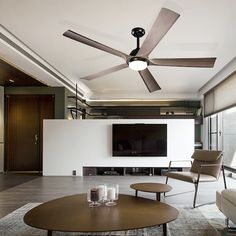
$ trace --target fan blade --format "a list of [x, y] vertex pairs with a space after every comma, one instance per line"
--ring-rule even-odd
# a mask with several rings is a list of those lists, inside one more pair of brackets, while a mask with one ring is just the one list
[[106, 75], [112, 73], [123, 69], [128, 67], [128, 65], [126, 64], [120, 64], [122, 65], [115, 66], [105, 70], [99, 72], [85, 77], [80, 78], [80, 79], [89, 80], [95, 79]]
[[161, 89], [160, 87], [148, 69], [144, 69], [146, 70], [139, 71], [139, 73], [143, 80], [150, 93]]
[[127, 60], [128, 56], [128, 55], [115, 49], [109, 47], [98, 42], [81, 35], [71, 30], [67, 30], [64, 34], [63, 32], [63, 36], [67, 37], [76, 41], [78, 41], [89, 46], [91, 46], [100, 50], [102, 50], [109, 53], [120, 57], [126, 60]]
[[166, 66], [183, 67], [197, 67], [210, 68], [214, 67], [214, 65], [216, 58], [165, 58], [161, 59], [150, 59], [149, 61], [149, 65], [162, 66]]
[[147, 36], [142, 45], [138, 53], [138, 56], [143, 56], [147, 57], [152, 51], [164, 36], [176, 21], [180, 15], [177, 13], [168, 9], [164, 8], [162, 8], [159, 14], [156, 19], [156, 20]]

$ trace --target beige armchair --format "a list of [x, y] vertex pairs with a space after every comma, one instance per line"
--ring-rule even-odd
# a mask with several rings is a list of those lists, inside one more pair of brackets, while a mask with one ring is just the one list
[[221, 170], [222, 170], [223, 174], [224, 185], [225, 189], [227, 188], [226, 183], [224, 169], [223, 164], [222, 166], [223, 156], [222, 151], [206, 150], [195, 150], [192, 156], [193, 162], [191, 161], [192, 165], [190, 171], [181, 172], [177, 171], [171, 171], [171, 164], [175, 161], [170, 161], [169, 166], [168, 172], [166, 174], [166, 185], [168, 181], [168, 178], [172, 178], [191, 183], [193, 183], [195, 187], [195, 191], [193, 203], [193, 207], [195, 208], [196, 204], [196, 200], [199, 182], [210, 182], [217, 181], [219, 178]]

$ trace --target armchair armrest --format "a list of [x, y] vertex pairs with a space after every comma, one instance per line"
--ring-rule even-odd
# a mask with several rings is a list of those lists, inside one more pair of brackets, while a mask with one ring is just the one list
[[173, 160], [169, 162], [168, 171], [170, 170], [172, 162], [191, 162], [191, 166], [192, 164], [192, 160]]

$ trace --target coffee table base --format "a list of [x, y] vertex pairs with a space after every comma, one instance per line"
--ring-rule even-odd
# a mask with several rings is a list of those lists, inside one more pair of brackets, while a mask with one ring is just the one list
[[163, 235], [166, 236], [167, 236], [167, 224], [163, 224]]
[[[160, 195], [162, 193], [158, 192], [156, 194], [156, 200], [159, 201], [160, 201], [161, 198]], [[138, 197], [138, 190], [135, 190], [135, 196]]]

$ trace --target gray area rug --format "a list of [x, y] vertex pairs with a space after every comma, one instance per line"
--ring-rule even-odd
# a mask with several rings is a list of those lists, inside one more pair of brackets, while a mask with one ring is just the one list
[[[168, 224], [168, 236], [210, 236], [225, 235], [229, 236], [233, 235], [235, 236], [236, 234], [228, 233], [224, 230], [225, 227], [223, 214], [219, 211], [215, 205], [206, 205], [193, 209], [189, 207], [179, 206], [173, 206], [178, 209], [180, 213], [178, 219]], [[28, 236], [33, 235], [42, 236], [46, 236], [47, 232], [45, 230], [41, 230], [30, 227], [23, 223], [23, 218], [24, 214], [32, 208], [38, 205], [40, 203], [29, 203], [6, 216], [0, 219], [0, 236]], [[71, 233], [53, 232], [53, 235], [56, 236], [93, 235], [119, 235], [124, 236], [128, 235], [139, 236], [150, 236], [163, 235], [162, 231], [162, 227], [151, 227], [138, 230], [134, 230], [114, 232], [106, 232], [97, 234], [93, 233], [86, 234], [80, 233]]]

